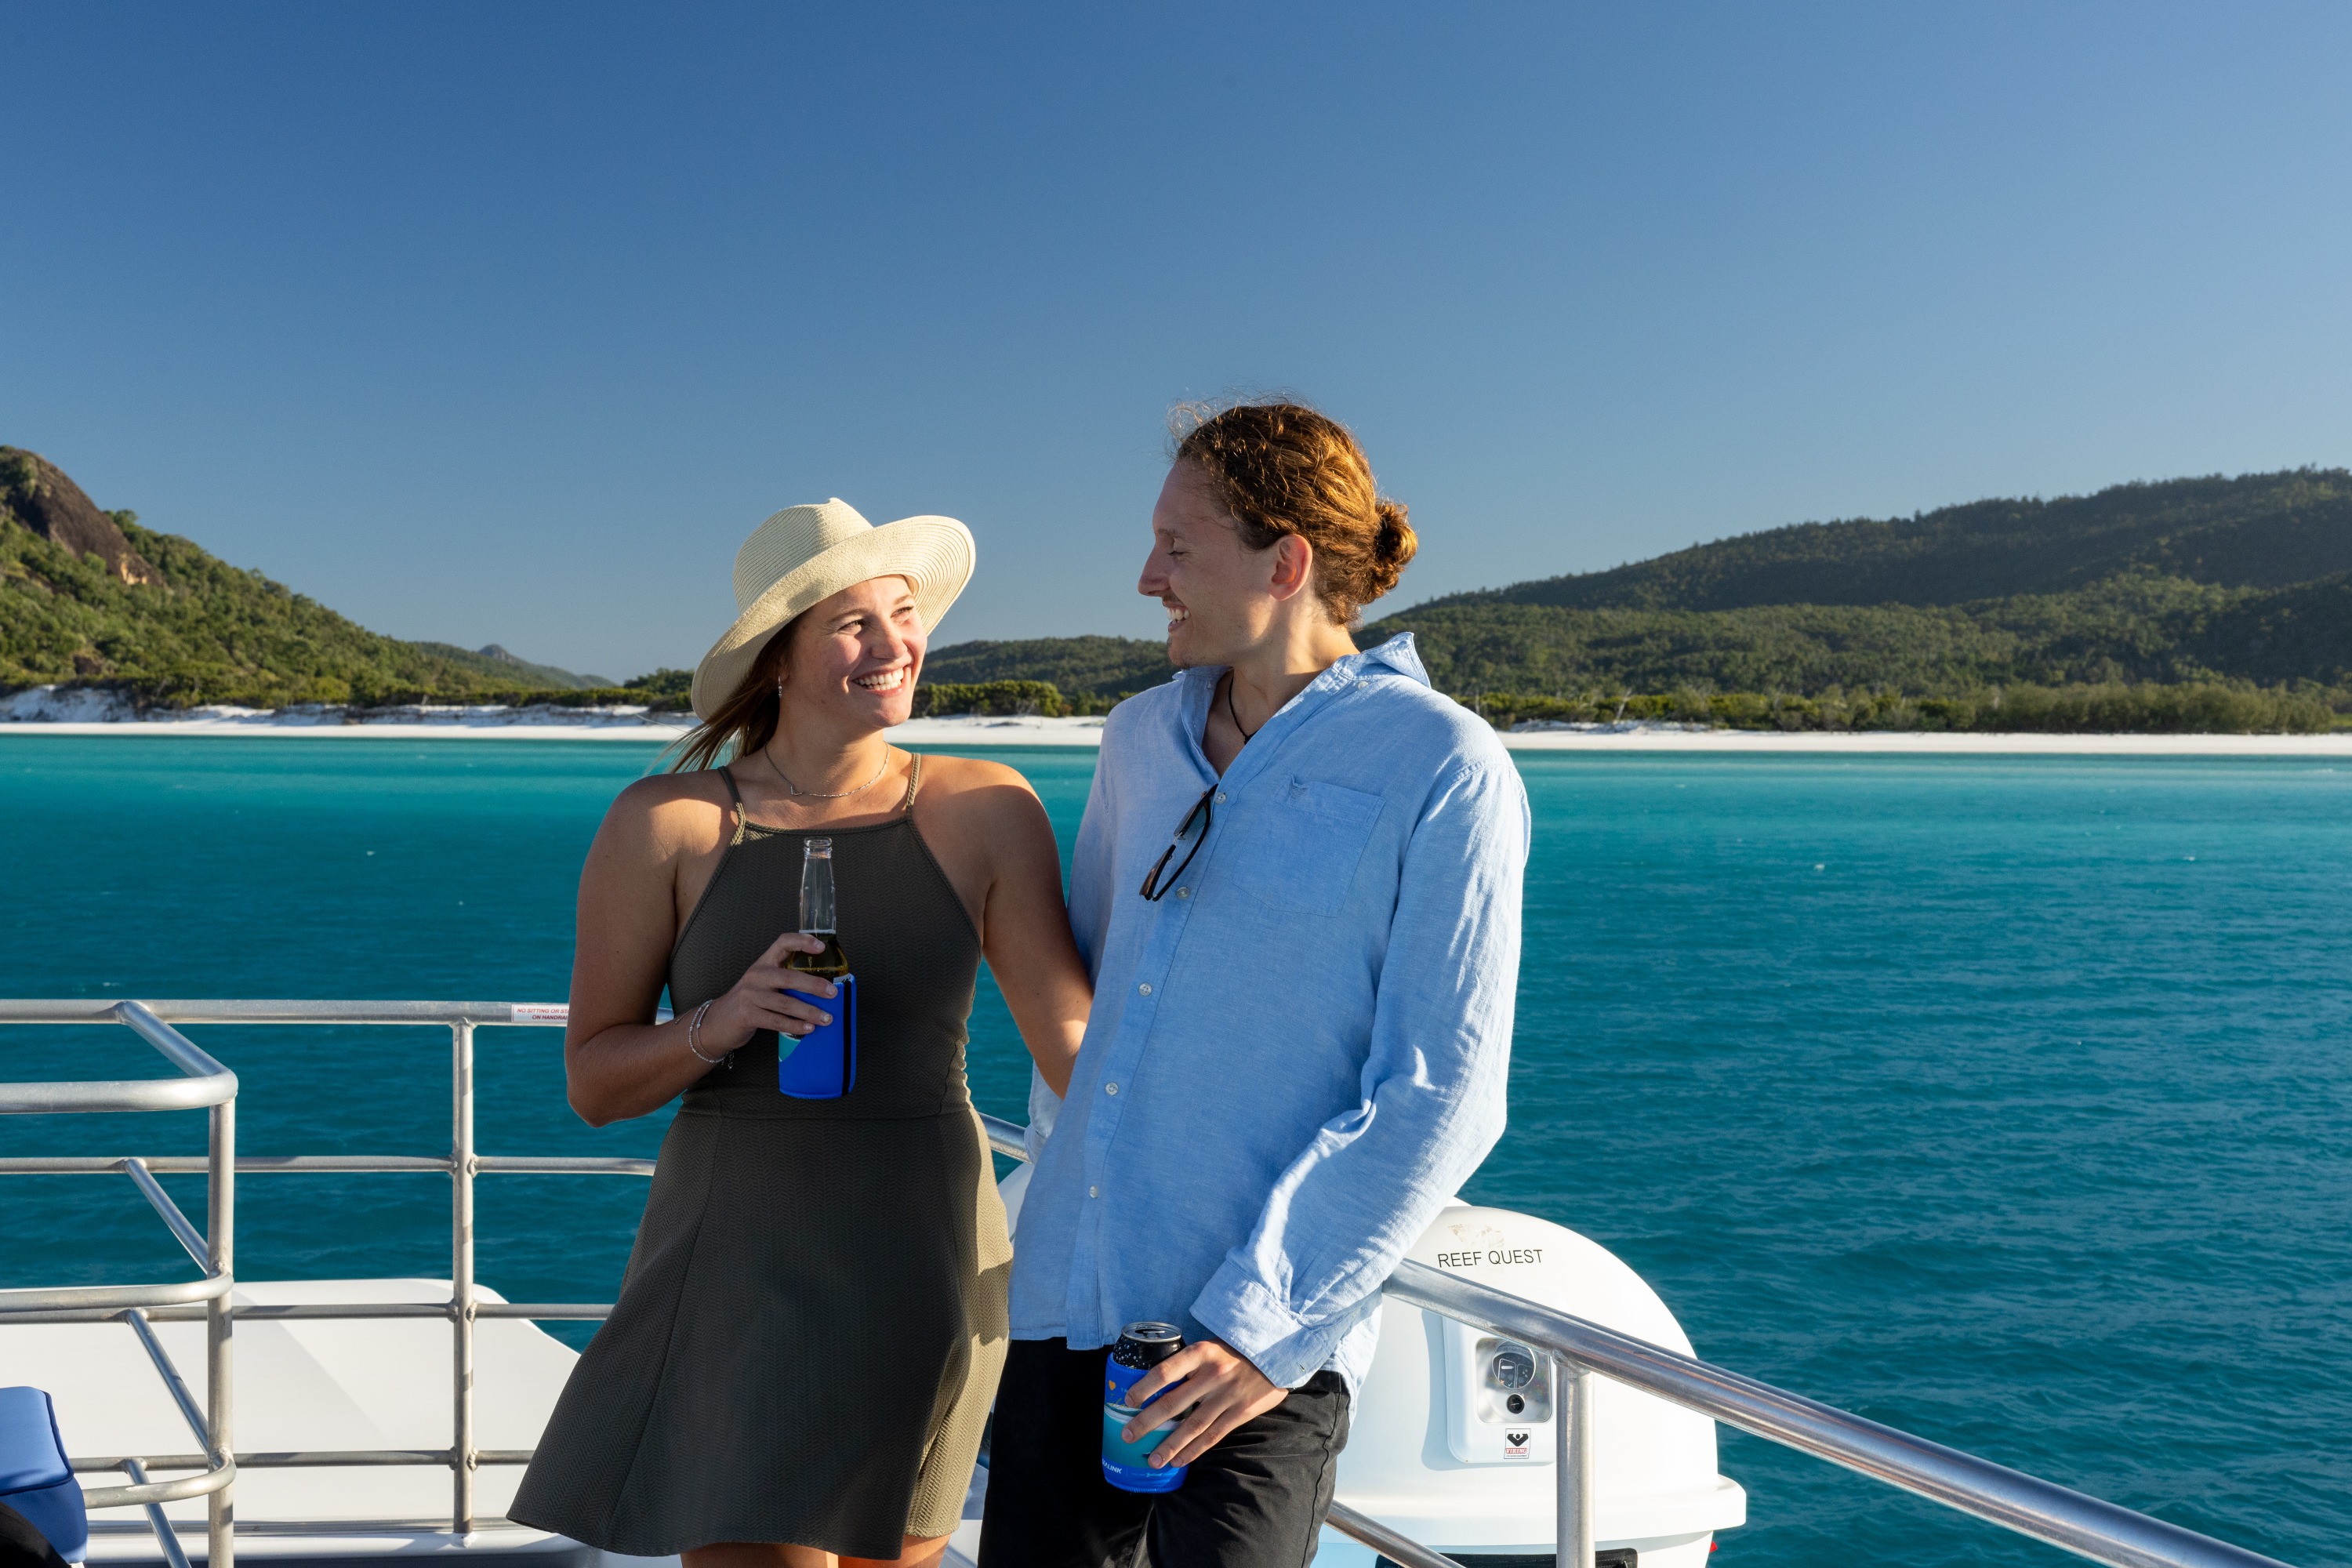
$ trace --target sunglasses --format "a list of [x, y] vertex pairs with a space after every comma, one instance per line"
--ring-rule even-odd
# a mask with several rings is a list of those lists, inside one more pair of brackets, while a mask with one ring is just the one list
[[[1213, 785], [1204, 791], [1181, 820], [1169, 845], [1147, 876], [1139, 890], [1146, 901], [1158, 901], [1163, 899], [1199, 851], [1213, 823], [1212, 800], [1216, 791]], [[1191, 847], [1171, 871], [1168, 869], [1170, 860], [1184, 844], [1196, 818], [1200, 821], [1199, 833], [1192, 835]]]

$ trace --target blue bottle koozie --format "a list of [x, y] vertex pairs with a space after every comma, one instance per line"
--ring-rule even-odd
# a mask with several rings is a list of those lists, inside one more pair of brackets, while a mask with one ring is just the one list
[[[1101, 1460], [1103, 1474], [1109, 1484], [1130, 1492], [1155, 1493], [1172, 1491], [1182, 1484], [1188, 1467], [1150, 1468], [1148, 1456], [1168, 1436], [1174, 1426], [1160, 1426], [1130, 1445], [1120, 1434], [1140, 1408], [1129, 1403], [1131, 1386], [1154, 1366], [1176, 1353], [1183, 1346], [1181, 1332], [1172, 1325], [1158, 1321], [1129, 1323], [1106, 1358]], [[1146, 1403], [1154, 1405], [1173, 1391], [1171, 1385]]]
[[856, 984], [855, 976], [845, 974], [833, 981], [838, 991], [829, 1006], [834, 1022], [815, 1027], [795, 1043], [790, 1036], [779, 1034], [779, 1089], [787, 1097], [807, 1100], [843, 1098], [854, 1086], [856, 1068]]
[[[800, 999], [830, 1012], [831, 1021], [797, 1038], [778, 1033], [778, 1084], [783, 1096], [805, 1100], [838, 1099], [854, 1088], [856, 1062], [856, 989], [854, 975], [843, 972], [832, 979], [837, 994], [829, 1002], [803, 994]], [[838, 944], [832, 837], [819, 835], [804, 839], [800, 931], [823, 940], [817, 953], [794, 953], [787, 966], [820, 973], [849, 968], [849, 960]]]

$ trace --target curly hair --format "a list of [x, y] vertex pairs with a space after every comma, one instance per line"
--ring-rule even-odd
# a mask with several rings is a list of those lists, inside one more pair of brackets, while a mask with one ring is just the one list
[[1315, 592], [1327, 611], [1341, 626], [1358, 625], [1362, 606], [1392, 589], [1418, 548], [1404, 504], [1380, 495], [1365, 452], [1347, 428], [1312, 408], [1285, 400], [1218, 406], [1181, 405], [1171, 419], [1174, 460], [1192, 462], [1207, 474], [1247, 546], [1264, 551], [1286, 534], [1297, 535], [1313, 548], [1316, 563]]

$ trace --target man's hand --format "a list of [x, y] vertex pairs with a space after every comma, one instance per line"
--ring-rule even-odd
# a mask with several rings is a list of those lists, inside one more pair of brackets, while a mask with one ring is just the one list
[[1269, 1381], [1253, 1363], [1219, 1342], [1205, 1341], [1188, 1346], [1153, 1368], [1133, 1384], [1129, 1398], [1140, 1407], [1162, 1389], [1181, 1381], [1183, 1386], [1139, 1413], [1123, 1428], [1122, 1436], [1131, 1444], [1160, 1426], [1181, 1420], [1149, 1457], [1152, 1468], [1187, 1464], [1202, 1456], [1239, 1426], [1279, 1405], [1290, 1391]]

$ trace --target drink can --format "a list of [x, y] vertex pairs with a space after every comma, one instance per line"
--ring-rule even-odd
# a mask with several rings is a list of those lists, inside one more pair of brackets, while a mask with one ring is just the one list
[[[1132, 1445], [1120, 1433], [1139, 1409], [1129, 1402], [1129, 1390], [1144, 1374], [1183, 1347], [1182, 1332], [1171, 1323], [1146, 1321], [1128, 1324], [1106, 1359], [1101, 1461], [1104, 1477], [1114, 1486], [1129, 1491], [1156, 1493], [1175, 1490], [1183, 1481], [1187, 1467], [1150, 1468], [1148, 1456], [1173, 1429], [1172, 1425], [1158, 1427]], [[1165, 1388], [1149, 1403], [1156, 1404], [1172, 1391]]]

